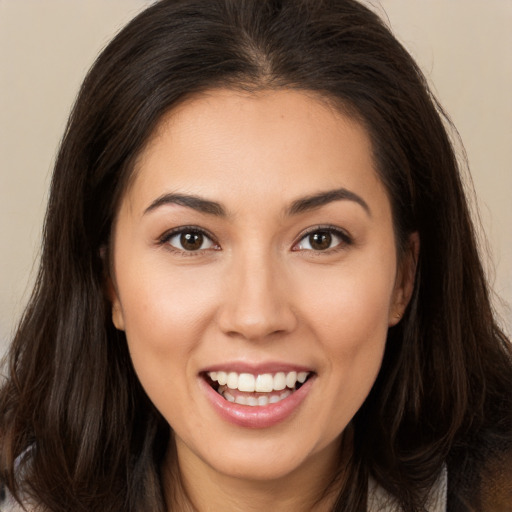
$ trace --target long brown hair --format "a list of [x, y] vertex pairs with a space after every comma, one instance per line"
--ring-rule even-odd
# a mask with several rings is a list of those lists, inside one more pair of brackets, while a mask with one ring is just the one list
[[354, 0], [161, 0], [138, 16], [106, 47], [86, 77], [67, 126], [54, 171], [45, 226], [42, 259], [35, 288], [9, 352], [8, 376], [0, 391], [0, 478], [16, 496], [21, 493], [51, 511], [165, 511], [158, 470], [170, 439], [169, 427], [144, 393], [134, 373], [123, 334], [114, 328], [104, 291], [105, 265], [113, 219], [136, 158], [164, 113], [188, 96], [217, 86], [248, 90], [289, 88], [317, 92], [362, 123], [370, 134], [377, 169], [391, 199], [398, 250], [413, 231], [419, 232], [421, 248], [413, 297], [401, 323], [390, 329], [382, 369], [369, 396], [353, 420], [355, 446], [348, 483], [340, 490], [335, 510], [364, 510], [369, 475], [397, 498], [404, 511], [421, 511], [424, 497], [446, 463], [450, 477], [449, 510], [480, 509], [481, 478], [512, 441], [512, 358], [510, 344], [495, 323], [456, 158], [443, 122], [444, 115], [416, 64], [375, 14]]

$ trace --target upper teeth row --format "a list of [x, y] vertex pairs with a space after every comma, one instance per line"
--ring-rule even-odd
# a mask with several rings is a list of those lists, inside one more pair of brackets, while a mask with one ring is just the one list
[[297, 372], [293, 371], [288, 373], [280, 372], [274, 374], [263, 374], [255, 375], [247, 373], [240, 373], [219, 371], [215, 372], [208, 372], [208, 376], [214, 381], [231, 389], [237, 389], [243, 392], [268, 392], [284, 390], [287, 387], [293, 389], [297, 382], [304, 383], [308, 376], [308, 372]]

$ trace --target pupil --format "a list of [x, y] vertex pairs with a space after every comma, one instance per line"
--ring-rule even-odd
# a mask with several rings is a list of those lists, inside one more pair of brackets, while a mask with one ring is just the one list
[[181, 244], [184, 249], [193, 251], [201, 248], [203, 241], [203, 235], [199, 233], [182, 233], [180, 239]]
[[332, 240], [332, 235], [328, 232], [317, 232], [310, 235], [309, 239], [311, 247], [315, 250], [324, 250], [329, 248], [331, 244]]

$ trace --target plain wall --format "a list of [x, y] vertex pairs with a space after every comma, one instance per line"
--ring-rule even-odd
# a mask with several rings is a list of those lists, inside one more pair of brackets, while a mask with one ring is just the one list
[[[98, 53], [118, 30], [145, 5], [149, 5], [149, 0], [0, 0], [0, 355], [8, 342], [28, 298], [37, 267], [41, 231], [53, 161], [72, 104], [82, 79]], [[494, 289], [509, 305], [512, 301], [512, 127], [512, 0], [384, 0], [370, 2], [377, 11], [387, 17], [394, 32], [417, 60], [432, 84], [438, 97], [457, 127], [467, 150], [483, 227], [487, 233], [492, 257], [486, 263]], [[497, 299], [496, 304], [508, 333], [512, 332], [512, 315], [510, 307]]]

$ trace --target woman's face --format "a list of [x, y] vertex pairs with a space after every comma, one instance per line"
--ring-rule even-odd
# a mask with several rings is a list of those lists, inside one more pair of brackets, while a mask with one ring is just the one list
[[343, 432], [370, 391], [380, 368], [388, 329], [405, 307], [411, 286], [410, 273], [397, 263], [390, 202], [375, 169], [369, 139], [361, 125], [331, 108], [312, 94], [290, 91], [269, 91], [252, 94], [216, 89], [186, 101], [164, 117], [136, 165], [134, 178], [122, 201], [115, 224], [113, 242], [113, 320], [117, 328], [125, 331], [135, 370], [149, 397], [174, 430], [180, 467], [249, 480], [270, 480], [332, 464]]

